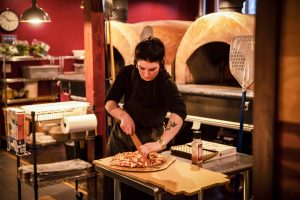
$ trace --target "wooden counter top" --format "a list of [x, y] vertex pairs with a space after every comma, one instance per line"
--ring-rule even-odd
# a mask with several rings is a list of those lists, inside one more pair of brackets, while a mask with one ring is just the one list
[[109, 164], [112, 158], [110, 157], [104, 159], [96, 160], [93, 162], [96, 166], [96, 168], [102, 168], [107, 169], [118, 174], [136, 179], [143, 182], [152, 184], [157, 186], [174, 195], [179, 194], [191, 195], [196, 194], [205, 189], [208, 188], [219, 185], [223, 185], [229, 181], [226, 175], [217, 172], [213, 172], [209, 170], [195, 166], [190, 163], [187, 163], [180, 160], [176, 160], [167, 168], [163, 170], [152, 172], [131, 172], [118, 170], [111, 168]]

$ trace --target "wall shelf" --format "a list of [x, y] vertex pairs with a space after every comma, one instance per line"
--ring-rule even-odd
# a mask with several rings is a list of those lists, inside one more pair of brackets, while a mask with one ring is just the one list
[[38, 96], [40, 97], [32, 98], [27, 98], [13, 99], [7, 100], [7, 104], [10, 105], [14, 104], [27, 103], [39, 102], [44, 101], [53, 101], [57, 100], [57, 97], [55, 96]]
[[[6, 83], [10, 83], [23, 82], [29, 82], [44, 81], [49, 81], [53, 80], [52, 81], [56, 80], [56, 78], [35, 78], [31, 79], [25, 78], [7, 78], [6, 81]], [[0, 79], [3, 83], [5, 81], [4, 79]]]
[[[73, 56], [49, 56], [45, 57], [41, 58], [43, 57], [26, 56], [14, 56], [12, 57], [6, 58], [5, 61], [8, 62], [12, 62], [29, 61], [36, 61], [47, 60], [51, 61], [51, 60], [68, 59], [77, 59], [77, 57]], [[0, 59], [3, 60], [3, 58], [4, 57], [0, 56]]]

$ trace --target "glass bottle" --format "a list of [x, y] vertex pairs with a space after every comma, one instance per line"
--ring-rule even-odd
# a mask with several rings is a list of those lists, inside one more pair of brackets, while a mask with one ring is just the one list
[[201, 131], [193, 131], [193, 135], [192, 148], [192, 164], [194, 164], [201, 167], [202, 165], [203, 160], [202, 149], [202, 148]]

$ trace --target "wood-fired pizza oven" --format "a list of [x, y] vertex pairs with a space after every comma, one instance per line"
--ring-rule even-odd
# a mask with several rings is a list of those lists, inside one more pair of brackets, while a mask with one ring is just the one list
[[[222, 132], [232, 132], [234, 130], [232, 135], [236, 136], [239, 128], [241, 106], [242, 90], [237, 80], [232, 76], [229, 66], [229, 56], [231, 40], [236, 36], [243, 35], [253, 35], [255, 28], [255, 20], [254, 16], [246, 15], [232, 11], [228, 11], [209, 14], [198, 18], [187, 30], [181, 41], [176, 54], [175, 61], [175, 79], [180, 91], [183, 95], [187, 106], [188, 115], [199, 117], [206, 124], [212, 124], [215, 128], [211, 127], [203, 131], [211, 133], [214, 132], [222, 135]], [[253, 91], [254, 83], [247, 92], [247, 109], [245, 110], [244, 119], [245, 124], [252, 126], [252, 109], [254, 96]], [[201, 129], [205, 129], [203, 126]]]

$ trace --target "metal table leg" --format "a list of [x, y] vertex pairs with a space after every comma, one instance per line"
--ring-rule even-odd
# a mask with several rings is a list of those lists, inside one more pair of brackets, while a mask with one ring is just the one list
[[[22, 193], [21, 182], [19, 178], [17, 177], [18, 192], [18, 200], [21, 200], [22, 198]], [[18, 170], [20, 166], [20, 158], [21, 157], [17, 156], [17, 173], [18, 175]]]
[[120, 188], [121, 190], [120, 185], [120, 181], [116, 179], [114, 179], [114, 200], [121, 200], [121, 191]]
[[249, 198], [249, 181], [250, 183], [249, 178], [249, 170], [245, 171], [243, 173], [244, 178], [243, 179], [243, 198], [244, 200], [248, 200]]
[[203, 191], [200, 190], [198, 193], [198, 200], [203, 200]]
[[31, 116], [32, 120], [31, 122], [32, 128], [31, 126], [32, 136], [32, 148], [33, 164], [34, 182], [34, 199], [37, 200], [38, 200], [38, 180], [37, 175], [38, 177], [37, 170], [37, 157], [36, 140], [36, 125], [35, 116], [35, 112], [31, 112]]
[[159, 193], [154, 195], [154, 200], [162, 200], [162, 193], [160, 191]]

